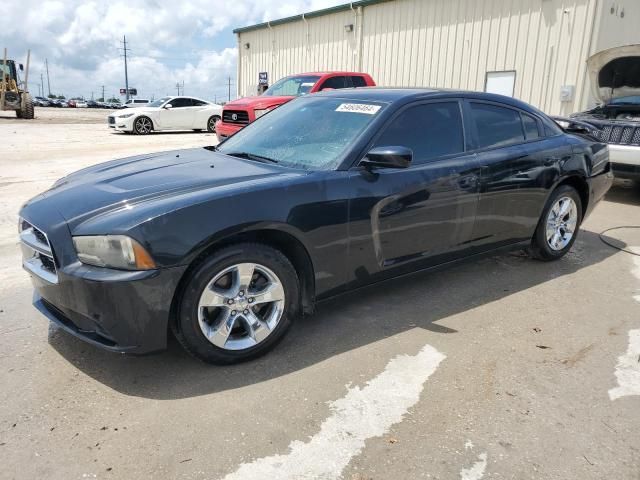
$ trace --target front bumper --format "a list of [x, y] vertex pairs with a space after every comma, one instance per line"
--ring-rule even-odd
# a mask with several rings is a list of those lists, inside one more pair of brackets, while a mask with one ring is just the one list
[[[31, 225], [37, 225], [38, 235], [21, 235], [24, 259], [23, 267], [30, 273], [35, 292], [33, 305], [48, 318], [68, 332], [88, 342], [106, 349], [119, 352], [146, 353], [164, 349], [166, 345], [171, 306], [179, 282], [187, 267], [181, 266], [145, 271], [125, 271], [84, 265], [78, 260], [67, 222], [49, 203], [35, 201], [22, 209], [19, 216]], [[35, 253], [43, 253], [46, 258], [31, 256]]]
[[185, 268], [175, 268], [144, 272], [125, 272], [86, 266], [78, 263], [58, 271], [58, 284], [52, 284], [32, 274], [34, 289], [33, 306], [51, 321], [69, 333], [89, 343], [111, 351], [141, 354], [165, 349], [171, 304], [175, 289]]
[[127, 118], [123, 119], [116, 116], [111, 116], [111, 114], [108, 118], [107, 123], [109, 127], [117, 131], [128, 132], [132, 132], [133, 130], [134, 116]]
[[609, 156], [613, 171], [617, 178], [622, 178], [640, 180], [640, 146], [636, 146], [609, 144]]
[[219, 120], [216, 124], [216, 134], [220, 142], [236, 133], [247, 125], [229, 124]]

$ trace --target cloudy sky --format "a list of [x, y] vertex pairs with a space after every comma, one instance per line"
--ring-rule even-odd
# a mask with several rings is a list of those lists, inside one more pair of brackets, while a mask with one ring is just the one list
[[345, 0], [173, 0], [106, 0], [94, 1], [68, 0], [23, 0], [4, 2], [0, 19], [0, 47], [8, 47], [9, 57], [23, 62], [27, 49], [31, 49], [30, 89], [35, 96], [39, 93], [40, 73], [44, 74], [45, 94], [48, 93], [44, 61], [48, 58], [51, 92], [68, 96], [100, 97], [104, 84], [106, 97], [110, 97], [124, 87], [124, 70], [120, 47], [124, 34], [130, 47], [128, 67], [130, 87], [136, 87], [141, 98], [177, 93], [175, 83], [184, 81], [185, 93], [213, 100], [227, 96], [227, 77], [235, 77], [237, 55], [234, 28], [345, 3]]

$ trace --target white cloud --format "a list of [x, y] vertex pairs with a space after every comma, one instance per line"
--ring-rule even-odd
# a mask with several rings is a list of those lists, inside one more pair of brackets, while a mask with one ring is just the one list
[[101, 85], [105, 85], [108, 96], [124, 85], [124, 70], [119, 48], [122, 36], [126, 35], [132, 49], [129, 64], [130, 87], [137, 87], [142, 96], [176, 93], [175, 84], [184, 80], [186, 93], [209, 98], [225, 93], [228, 76], [235, 77], [236, 63], [235, 39], [229, 31], [230, 27], [242, 26], [344, 3], [340, 0], [290, 0], [267, 2], [263, 0], [237, 0], [229, 2], [213, 2], [206, 0], [171, 2], [164, 0], [113, 0], [109, 1], [55, 0], [25, 0], [4, 5], [0, 25], [0, 46], [8, 47], [11, 58], [22, 59], [30, 47], [32, 52], [31, 91], [37, 93], [40, 74], [44, 69], [44, 59], [48, 57], [52, 92], [68, 95], [100, 96]]

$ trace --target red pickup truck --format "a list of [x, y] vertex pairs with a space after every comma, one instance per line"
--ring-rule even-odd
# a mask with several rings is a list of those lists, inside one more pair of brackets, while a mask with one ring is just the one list
[[317, 72], [298, 74], [282, 78], [259, 96], [245, 97], [226, 104], [222, 111], [222, 119], [216, 123], [216, 133], [220, 141], [232, 135], [251, 122], [273, 109], [299, 96], [317, 92], [327, 89], [334, 89], [375, 86], [374, 80], [367, 73], [343, 72]]

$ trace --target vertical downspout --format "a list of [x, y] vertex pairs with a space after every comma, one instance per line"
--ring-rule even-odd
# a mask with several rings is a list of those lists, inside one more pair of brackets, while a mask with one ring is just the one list
[[588, 69], [585, 61], [592, 56], [595, 52], [591, 51], [594, 47], [594, 38], [599, 34], [600, 26], [600, 22], [598, 22], [596, 26], [596, 20], [600, 18], [602, 13], [601, 7], [602, 5], [599, 0], [594, 0], [593, 19], [592, 17], [591, 30], [587, 47], [587, 58], [583, 60], [585, 64], [583, 72], [582, 91], [582, 96], [581, 103], [577, 111], [581, 111], [587, 108], [586, 101], [587, 91], [591, 91], [592, 95], [596, 96], [593, 90], [597, 88], [596, 85], [590, 85], [589, 89], [585, 88], [587, 82], [591, 83], [590, 81]]
[[[305, 24], [305, 39], [303, 59], [307, 59], [309, 57], [310, 47], [310, 38], [309, 23], [305, 16], [304, 12], [302, 15], [302, 19]], [[305, 70], [316, 70], [315, 63], [312, 67], [305, 67]], [[302, 63], [304, 62], [299, 62]]]
[[364, 12], [362, 6], [357, 6], [357, 17], [358, 39], [357, 43], [358, 53], [358, 72], [363, 72], [363, 34]]
[[270, 72], [269, 75], [270, 76], [274, 75], [274, 68], [275, 46], [275, 40], [272, 27], [269, 20], [267, 23], [270, 33], [270, 40], [271, 46], [270, 44], [271, 52], [271, 63], [269, 69]]
[[355, 10], [353, 6], [353, 1], [350, 4], [350, 9], [355, 12], [355, 21], [354, 19], [355, 27], [356, 43], [357, 65], [356, 71], [362, 72], [362, 63], [363, 65], [362, 56], [363, 25], [363, 6], [358, 6]]
[[242, 96], [241, 89], [240, 84], [241, 86], [242, 65], [241, 67], [242, 61], [242, 47], [241, 43], [240, 32], [236, 34], [237, 36], [237, 46], [238, 52], [237, 65], [237, 69], [236, 76], [237, 74], [236, 85], [236, 98], [240, 98]]

